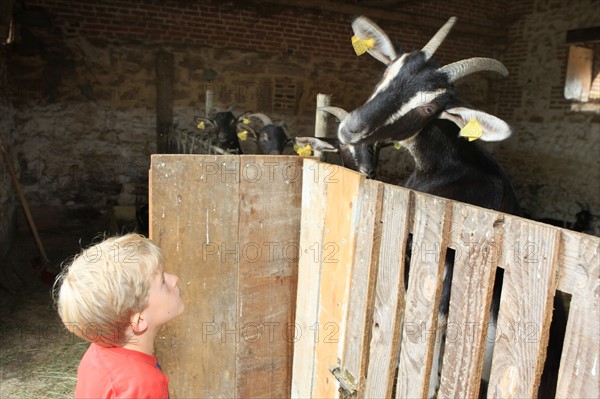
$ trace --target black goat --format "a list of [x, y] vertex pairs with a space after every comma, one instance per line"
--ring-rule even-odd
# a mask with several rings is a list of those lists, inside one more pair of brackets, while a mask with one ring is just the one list
[[283, 126], [273, 123], [271, 119], [266, 115], [262, 113], [250, 113], [245, 115], [245, 119], [249, 120], [252, 118], [256, 118], [261, 121], [262, 126], [257, 132], [257, 128], [253, 127], [252, 123], [238, 123], [237, 127], [238, 133], [245, 131], [250, 135], [252, 139], [256, 141], [258, 146], [258, 150], [259, 154], [276, 155], [282, 154], [285, 148], [291, 141], [286, 134]]
[[202, 117], [204, 118], [197, 118], [198, 125], [210, 135], [214, 135], [216, 145], [226, 153], [243, 154], [238, 138], [236, 128], [238, 121], [244, 116], [237, 117], [230, 111], [217, 112], [214, 118]]
[[[352, 111], [341, 121], [338, 131], [338, 138], [342, 144], [362, 144], [388, 140], [398, 141], [408, 150], [415, 160], [415, 170], [404, 185], [408, 188], [483, 207], [518, 215], [520, 210], [516, 196], [508, 175], [486, 150], [461, 135], [466, 135], [469, 130], [475, 130], [474, 137], [487, 141], [504, 140], [510, 136], [511, 130], [505, 122], [494, 116], [473, 108], [460, 100], [453, 83], [464, 76], [481, 71], [493, 71], [505, 75], [509, 72], [499, 61], [487, 58], [474, 58], [439, 67], [431, 58], [455, 22], [455, 18], [451, 18], [436, 34], [422, 50], [407, 53], [394, 46], [384, 31], [366, 17], [358, 17], [353, 22], [352, 27], [357, 40], [367, 42], [366, 49], [373, 57], [387, 65], [382, 78], [367, 101], [360, 107]], [[453, 260], [449, 259], [446, 265], [442, 296], [438, 319], [439, 332], [444, 336], [448, 313]], [[442, 355], [441, 340], [439, 336], [436, 342], [430, 388], [428, 396], [434, 397], [439, 386], [439, 371]], [[499, 296], [497, 288], [493, 298], [491, 326], [496, 324]], [[484, 386], [489, 378], [484, 369]], [[498, 271], [496, 279], [502, 278]]]
[[[338, 137], [343, 144], [363, 144], [381, 141], [399, 141], [415, 159], [415, 169], [404, 185], [408, 188], [467, 203], [516, 215], [521, 214], [516, 195], [507, 174], [488, 152], [472, 141], [478, 137], [487, 142], [507, 139], [511, 133], [510, 127], [501, 119], [473, 108], [459, 99], [453, 83], [465, 76], [482, 71], [491, 71], [506, 75], [508, 70], [499, 62], [488, 58], [471, 58], [440, 67], [431, 58], [457, 19], [451, 17], [422, 50], [406, 53], [392, 44], [388, 37], [375, 23], [364, 17], [358, 17], [353, 22], [352, 27], [358, 42], [363, 41], [367, 50], [373, 57], [387, 65], [382, 78], [367, 101], [343, 119], [338, 130]], [[559, 296], [554, 299], [555, 311], [551, 327], [547, 360], [542, 382], [556, 380], [562, 343], [561, 328], [566, 322], [566, 310]], [[480, 395], [485, 396], [489, 378], [502, 279], [501, 269], [497, 269], [492, 303], [488, 345], [484, 359], [483, 382]], [[438, 318], [438, 333], [444, 337], [449, 307], [450, 285], [454, 260], [449, 258], [445, 268], [443, 286]], [[435, 396], [438, 388], [443, 350], [441, 346], [442, 339], [437, 337], [428, 397]]]

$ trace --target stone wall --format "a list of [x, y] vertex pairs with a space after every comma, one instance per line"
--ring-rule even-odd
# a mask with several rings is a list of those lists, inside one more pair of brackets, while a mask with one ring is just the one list
[[[156, 152], [156, 54], [163, 50], [174, 54], [174, 122], [179, 128], [194, 129], [193, 117], [203, 113], [206, 88], [215, 91], [215, 106], [222, 110], [236, 104], [238, 112], [249, 110], [266, 112], [275, 120], [285, 120], [292, 136], [313, 134], [316, 93], [333, 94], [332, 104], [351, 109], [365, 100], [383, 70], [382, 66], [368, 56], [357, 59], [350, 44], [351, 15], [326, 11], [230, 2], [165, 2], [161, 5], [148, 1], [130, 2], [125, 6], [113, 1], [101, 1], [94, 5], [81, 1], [39, 1], [27, 2], [29, 8], [18, 10], [20, 32], [10, 66], [17, 114], [16, 146], [27, 195], [33, 205], [55, 205], [69, 208], [90, 207], [101, 209], [114, 204], [126, 205], [145, 200], [149, 154]], [[381, 20], [381, 25], [411, 49], [421, 47], [449, 16], [448, 11], [433, 19], [417, 6], [405, 26]], [[440, 52], [438, 57], [444, 62], [466, 57], [474, 51], [479, 55], [494, 56], [490, 41], [499, 34], [493, 29], [493, 17], [486, 17], [490, 24], [477, 39], [470, 38], [462, 27]], [[391, 180], [398, 172], [392, 160], [383, 162], [382, 173]], [[465, 24], [473, 23], [474, 16], [465, 16]], [[483, 97], [478, 87], [476, 96]]]
[[[291, 136], [312, 135], [316, 93], [333, 94], [332, 104], [349, 109], [359, 106], [367, 97], [384, 68], [369, 56], [357, 58], [350, 45], [352, 11], [361, 11], [347, 2], [344, 11], [328, 9], [285, 7], [272, 2], [205, 1], [201, 2], [136, 0], [127, 3], [104, 0], [92, 3], [74, 0], [30, 0], [26, 9], [17, 9], [19, 33], [9, 65], [16, 112], [15, 148], [26, 192], [33, 206], [52, 204], [67, 209], [87, 207], [103, 209], [115, 204], [129, 205], [146, 200], [149, 156], [156, 151], [156, 54], [164, 50], [174, 55], [173, 116], [177, 128], [194, 129], [193, 117], [203, 114], [205, 89], [213, 89], [219, 110], [236, 104], [238, 112], [248, 110], [266, 112], [275, 120], [286, 120]], [[506, 63], [511, 75], [508, 79], [484, 75], [471, 77], [460, 82], [461, 97], [487, 112], [498, 114], [515, 127], [515, 135], [505, 143], [485, 146], [496, 152], [512, 175], [523, 202], [536, 217], [574, 214], [574, 201], [589, 202], [596, 214], [600, 207], [598, 196], [591, 196], [595, 184], [597, 194], [598, 176], [587, 182], [587, 175], [572, 178], [580, 170], [597, 169], [597, 136], [583, 132], [597, 127], [597, 118], [568, 112], [558, 94], [564, 81], [565, 51], [562, 45], [564, 30], [581, 27], [593, 20], [590, 0], [583, 0], [567, 5], [547, 0], [516, 2], [453, 1], [443, 3], [411, 2], [388, 18], [385, 12], [373, 10], [374, 19], [407, 50], [419, 49], [452, 14], [460, 18], [455, 28], [435, 57], [442, 64], [474, 56], [496, 57]], [[383, 153], [380, 165], [381, 180], [399, 184], [410, 172], [413, 164], [405, 152], [387, 148]]]
[[[586, 0], [567, 2], [551, 0], [536, 0], [529, 4], [513, 1], [508, 3], [508, 8], [515, 11], [507, 15], [510, 21], [507, 46], [503, 59], [510, 72], [509, 78], [499, 86], [503, 101], [498, 114], [514, 127], [514, 137], [505, 143], [497, 145], [495, 153], [507, 168], [512, 176], [523, 206], [534, 216], [573, 220], [580, 207], [577, 203], [588, 204], [595, 215], [600, 215], [600, 103], [596, 103], [596, 113], [571, 112], [571, 103], [563, 98], [569, 46], [565, 41], [568, 30], [598, 26], [600, 22], [600, 9], [596, 1]], [[599, 221], [597, 216], [594, 222], [596, 230], [594, 234], [600, 235]]]

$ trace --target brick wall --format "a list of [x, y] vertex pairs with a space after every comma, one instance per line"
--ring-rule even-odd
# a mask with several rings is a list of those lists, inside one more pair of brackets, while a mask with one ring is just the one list
[[[407, 51], [422, 47], [451, 14], [460, 17], [457, 24], [435, 57], [442, 64], [474, 56], [491, 56], [504, 62], [511, 73], [507, 79], [485, 75], [469, 77], [458, 83], [462, 98], [488, 112], [500, 115], [516, 128], [514, 137], [504, 143], [486, 146], [497, 153], [512, 175], [523, 200], [539, 216], [559, 216], [560, 212], [571, 213], [575, 198], [590, 203], [598, 211], [600, 204], [592, 197], [593, 185], [576, 188], [576, 196], [548, 196], [548, 191], [573, 190], [577, 179], [569, 179], [573, 172], [556, 170], [562, 132], [598, 126], [594, 117], [570, 114], [568, 104], [561, 99], [567, 50], [560, 45], [565, 30], [581, 27], [595, 18], [593, 0], [581, 0], [567, 4], [552, 0], [492, 1], [409, 2], [397, 11], [370, 10], [347, 1], [343, 11], [328, 1], [325, 8], [304, 8], [240, 1], [119, 1], [28, 0], [28, 8], [48, 17], [50, 25], [21, 23], [21, 46], [15, 46], [10, 66], [13, 101], [19, 107], [16, 143], [23, 172], [32, 202], [103, 207], [114, 204], [131, 204], [144, 194], [149, 154], [155, 152], [156, 54], [159, 50], [174, 54], [174, 122], [180, 127], [194, 129], [193, 118], [204, 111], [204, 90], [211, 88], [215, 93], [215, 105], [222, 110], [236, 103], [238, 111], [254, 110], [268, 113], [275, 120], [286, 120], [291, 136], [312, 134], [316, 93], [333, 93], [332, 104], [349, 109], [359, 106], [367, 97], [384, 68], [369, 56], [356, 57], [350, 44], [352, 14], [364, 13], [372, 18]], [[405, 153], [388, 149], [382, 155], [380, 170], [383, 181], [400, 182], [412, 170], [412, 162]], [[568, 159], [576, 158], [582, 167], [596, 167], [589, 153], [598, 147], [594, 138], [584, 138], [563, 155]], [[63, 148], [58, 157], [43, 150], [48, 143]], [[553, 162], [528, 162], [550, 154]], [[577, 147], [584, 149], [584, 161], [574, 155]], [[74, 170], [80, 172], [58, 175], [51, 170]], [[549, 165], [548, 171], [540, 171], [541, 165]]]
[[[238, 111], [251, 110], [266, 112], [275, 120], [285, 120], [292, 135], [312, 135], [316, 94], [320, 92], [333, 94], [332, 104], [352, 109], [364, 101], [384, 68], [368, 55], [357, 59], [350, 44], [352, 15], [335, 11], [242, 2], [131, 1], [126, 3], [114, 1], [89, 2], [66, 0], [30, 0], [25, 10], [19, 10], [20, 33], [10, 65], [15, 104], [19, 106], [17, 144], [25, 189], [33, 205], [46, 204], [71, 207], [88, 205], [97, 208], [139, 201], [145, 191], [149, 156], [156, 149], [154, 124], [156, 96], [155, 55], [160, 50], [171, 52], [175, 59], [174, 104], [174, 122], [181, 128], [194, 129], [193, 119], [204, 110], [204, 91], [210, 88], [215, 92], [215, 105], [221, 110], [235, 104]], [[494, 20], [496, 5], [488, 6], [483, 18], [475, 12], [484, 2], [474, 1], [461, 24], [439, 51], [440, 62], [448, 62], [474, 55], [493, 56], [498, 52], [493, 43], [499, 29]], [[421, 47], [459, 6], [450, 2], [446, 9], [428, 13], [419, 5], [413, 5], [402, 14], [400, 22], [374, 18], [409, 50]], [[476, 81], [467, 87], [476, 101], [486, 103], [488, 86]], [[382, 163], [384, 172], [393, 177], [399, 169], [392, 160]], [[61, 148], [60, 152], [47, 152], [47, 145]], [[468, 33], [474, 29], [482, 33], [474, 37]]]
[[[27, 2], [32, 7], [41, 7], [48, 11], [61, 27], [66, 37], [73, 36], [97, 37], [119, 41], [138, 40], [143, 42], [194, 44], [220, 48], [235, 48], [263, 52], [298, 54], [350, 59], [354, 58], [352, 50], [347, 44], [350, 35], [349, 26], [351, 15], [315, 9], [282, 6], [275, 4], [258, 4], [240, 1], [203, 1], [199, 2], [179, 1], [132, 1], [128, 2], [108, 1], [99, 1], [94, 4], [81, 1], [69, 1], [38, 0]], [[382, 27], [403, 40], [403, 45], [418, 46], [435, 30], [431, 27], [425, 29], [422, 22], [445, 21], [449, 16], [458, 14], [462, 23], [479, 27], [479, 37], [468, 37], [470, 47], [487, 47], [480, 42], [488, 35], [496, 35], [501, 27], [496, 21], [500, 8], [498, 2], [462, 1], [446, 2], [442, 5], [407, 4], [402, 10], [405, 19], [400, 23], [382, 22]]]
[[[508, 78], [497, 85], [502, 99], [497, 113], [513, 126], [514, 137], [496, 147], [496, 155], [507, 167], [512, 176], [522, 204], [533, 216], [572, 220], [580, 209], [579, 203], [588, 204], [595, 215], [600, 214], [600, 162], [597, 157], [600, 152], [600, 106], [596, 114], [571, 111], [571, 103], [563, 97], [569, 46], [565, 40], [567, 30], [597, 26], [600, 19], [600, 8], [592, 1], [582, 0], [568, 3], [552, 0], [537, 0], [528, 4], [511, 0], [507, 5], [514, 13], [508, 30], [507, 45], [502, 60], [511, 72]], [[596, 235], [600, 234], [599, 217], [594, 222]]]

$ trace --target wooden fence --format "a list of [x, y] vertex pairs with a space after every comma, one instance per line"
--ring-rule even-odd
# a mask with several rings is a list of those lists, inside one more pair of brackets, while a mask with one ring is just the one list
[[[440, 397], [476, 397], [479, 391], [493, 283], [497, 266], [505, 270], [488, 397], [536, 397], [544, 362], [554, 294], [557, 289], [571, 297], [555, 397], [600, 397], [600, 239], [500, 213], [384, 184], [338, 166], [283, 156], [153, 156], [151, 175], [151, 236], [165, 249], [168, 270], [178, 273], [187, 313], [167, 326], [159, 340], [159, 358], [171, 380], [172, 397], [265, 397], [326, 398], [353, 395], [360, 397], [421, 397], [426, 396], [431, 369], [444, 262], [448, 249], [454, 250], [455, 263], [440, 391]], [[405, 254], [409, 234], [413, 243], [408, 278], [408, 290], [404, 290]]]
[[286, 338], [293, 327], [297, 280], [297, 247], [300, 233], [301, 177], [302, 158], [296, 157], [213, 155], [154, 155], [151, 162], [150, 179], [150, 237], [162, 247], [165, 255], [165, 269], [178, 275], [180, 291], [186, 307], [185, 313], [165, 326], [157, 340], [157, 353], [163, 369], [170, 379], [170, 398], [289, 397], [293, 348], [293, 339]]

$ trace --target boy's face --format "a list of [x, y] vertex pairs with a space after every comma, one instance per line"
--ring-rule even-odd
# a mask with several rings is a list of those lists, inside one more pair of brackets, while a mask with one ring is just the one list
[[156, 275], [152, 278], [149, 290], [149, 296], [147, 308], [143, 312], [143, 316], [150, 325], [155, 327], [159, 327], [182, 313], [184, 309], [184, 305], [180, 296], [179, 287], [177, 286], [178, 276], [164, 272]]

